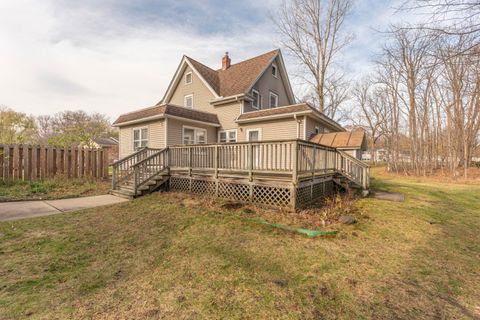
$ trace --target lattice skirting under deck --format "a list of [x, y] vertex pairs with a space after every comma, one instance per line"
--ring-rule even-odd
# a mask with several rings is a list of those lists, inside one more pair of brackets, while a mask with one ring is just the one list
[[272, 186], [264, 183], [247, 182], [243, 180], [235, 181], [230, 179], [226, 180], [219, 179], [215, 180], [198, 177], [171, 176], [169, 186], [171, 191], [178, 191], [209, 195], [221, 198], [267, 205], [284, 208], [295, 209], [303, 207], [314, 199], [328, 195], [333, 192], [333, 180], [310, 183], [309, 185], [299, 187], [295, 190], [293, 185], [284, 185], [272, 182]]

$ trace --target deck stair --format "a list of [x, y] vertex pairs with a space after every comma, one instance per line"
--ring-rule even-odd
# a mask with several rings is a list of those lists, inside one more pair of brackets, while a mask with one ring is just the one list
[[359, 188], [366, 192], [369, 188], [369, 166], [345, 152], [334, 148], [302, 140], [281, 140], [239, 143], [171, 146], [163, 149], [143, 148], [113, 164], [112, 187], [111, 193], [120, 196], [132, 199], [161, 189], [165, 190], [169, 189], [215, 195], [221, 197], [231, 197], [235, 199], [290, 207], [295, 209], [325, 191], [325, 183], [335, 183], [346, 189]]

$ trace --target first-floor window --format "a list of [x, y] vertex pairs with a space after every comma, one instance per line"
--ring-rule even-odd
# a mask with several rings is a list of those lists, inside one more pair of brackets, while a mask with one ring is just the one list
[[135, 152], [141, 148], [149, 146], [148, 145], [148, 129], [146, 128], [136, 128], [134, 129], [133, 130], [133, 146]]
[[237, 140], [237, 131], [236, 129], [232, 129], [230, 130], [223, 130], [219, 131], [219, 135], [218, 139], [219, 143], [229, 143], [236, 142]]
[[190, 127], [183, 127], [183, 144], [205, 144], [207, 139], [207, 134], [205, 129]]

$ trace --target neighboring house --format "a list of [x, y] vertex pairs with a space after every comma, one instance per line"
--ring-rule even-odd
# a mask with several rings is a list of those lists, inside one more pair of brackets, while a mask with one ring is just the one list
[[[382, 149], [376, 149], [374, 153], [375, 159], [375, 161], [379, 162], [383, 162], [387, 161], [388, 157], [388, 153], [386, 149], [380, 148]], [[365, 161], [373, 161], [372, 156], [372, 151], [370, 150], [368, 150], [363, 152], [362, 157], [361, 159]]]
[[[221, 69], [215, 70], [187, 56], [182, 58], [161, 102], [154, 106], [123, 114], [112, 124], [119, 128], [120, 160], [112, 165], [112, 193], [132, 198], [161, 188], [187, 192], [213, 195], [219, 197], [290, 208], [296, 210], [316, 198], [330, 194], [335, 191], [334, 183], [348, 189], [352, 184], [366, 191], [369, 187], [369, 175], [368, 166], [340, 149], [353, 153], [358, 158], [358, 150], [364, 148], [364, 133], [348, 132], [336, 122], [306, 103], [296, 103], [280, 50], [276, 50], [232, 65], [227, 52], [222, 59]], [[338, 135], [338, 139], [328, 139], [332, 133]], [[314, 139], [321, 139], [324, 145], [315, 143]]]
[[112, 137], [107, 138], [99, 137], [100, 138], [93, 139], [93, 146], [99, 148], [107, 149], [107, 160], [109, 164], [110, 164], [119, 159], [119, 142], [116, 138]]
[[309, 139], [312, 134], [345, 131], [340, 125], [306, 103], [296, 104], [280, 50], [275, 50], [232, 65], [227, 52], [222, 59], [222, 68], [215, 70], [187, 56], [183, 57], [161, 102], [154, 106], [121, 115], [112, 125], [120, 128], [120, 158], [124, 157], [143, 147], [162, 148], [171, 145], [254, 141], [255, 140]]
[[368, 148], [365, 130], [361, 129], [357, 129], [349, 132], [320, 133], [312, 136], [309, 140], [316, 143], [331, 146], [348, 153], [357, 159], [362, 160], [362, 154]]

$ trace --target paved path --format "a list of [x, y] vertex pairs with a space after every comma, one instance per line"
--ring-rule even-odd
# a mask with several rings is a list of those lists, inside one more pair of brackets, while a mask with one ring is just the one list
[[6, 202], [0, 204], [0, 221], [13, 220], [42, 216], [77, 210], [94, 207], [118, 203], [129, 200], [110, 195], [101, 195], [99, 196], [84, 197], [56, 200], [34, 201]]

